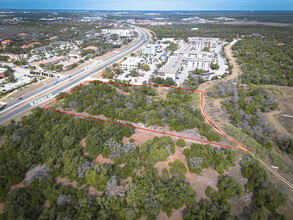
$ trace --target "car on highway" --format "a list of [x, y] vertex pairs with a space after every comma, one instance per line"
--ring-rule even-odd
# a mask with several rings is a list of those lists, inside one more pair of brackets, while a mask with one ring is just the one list
[[24, 97], [20, 97], [19, 99], [18, 97], [18, 100], [22, 100], [23, 98]]
[[8, 106], [6, 105], [2, 105], [4, 106], [1, 106], [0, 110], [2, 110], [6, 107]]

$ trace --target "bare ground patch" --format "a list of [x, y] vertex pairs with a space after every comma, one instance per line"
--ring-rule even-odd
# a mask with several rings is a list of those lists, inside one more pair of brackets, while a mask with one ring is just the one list
[[181, 220], [183, 219], [182, 214], [183, 216], [183, 211], [185, 208], [185, 206], [183, 207], [178, 210], [174, 210], [173, 208], [171, 217], [168, 217], [166, 213], [166, 212], [161, 211], [158, 216], [157, 219], [160, 220]]
[[95, 188], [91, 187], [87, 187], [84, 185], [83, 185], [79, 187], [78, 186], [76, 181], [74, 181], [70, 182], [66, 177], [62, 178], [59, 175], [56, 179], [56, 183], [60, 183], [61, 185], [70, 187], [76, 189], [83, 189], [83, 188], [87, 190], [89, 196], [94, 198], [99, 196], [103, 194], [103, 192], [99, 191], [98, 192]]
[[164, 87], [160, 87], [160, 86], [156, 88], [157, 92], [158, 95], [164, 100], [168, 99], [167, 98], [167, 96], [169, 88]]
[[198, 175], [194, 173], [187, 172], [186, 176], [186, 180], [192, 187], [196, 192], [197, 194], [196, 198], [197, 202], [199, 202], [201, 198], [206, 199], [208, 199], [205, 194], [205, 189], [206, 191], [207, 186], [211, 186], [213, 189], [217, 191], [217, 187], [216, 186], [218, 179], [219, 174], [212, 168], [207, 168], [209, 169], [203, 169], [201, 175]]
[[269, 121], [278, 132], [279, 133], [284, 134], [288, 136], [292, 135], [293, 133], [292, 126], [293, 122], [293, 118], [286, 118], [281, 115], [281, 112], [276, 110], [277, 111], [273, 111], [266, 113], [267, 117], [268, 117]]
[[[170, 169], [169, 165], [169, 162], [172, 162], [178, 159], [184, 164], [187, 170], [186, 177], [186, 182], [190, 184], [197, 194], [196, 198], [197, 202], [199, 202], [201, 198], [206, 199], [205, 191], [207, 187], [207, 186], [211, 186], [215, 190], [217, 190], [216, 184], [217, 184], [219, 174], [212, 168], [204, 169], [202, 171], [201, 175], [198, 175], [194, 173], [190, 173], [188, 167], [188, 166], [185, 155], [182, 153], [184, 149], [176, 146], [175, 149], [175, 153], [166, 159], [168, 160], [164, 162], [159, 162], [154, 165], [154, 167], [158, 169], [158, 175], [161, 176], [162, 174], [162, 170], [165, 168]], [[170, 177], [172, 176], [169, 172]]]
[[120, 180], [120, 185], [124, 187], [126, 184], [132, 182], [132, 177], [127, 177], [125, 180], [121, 179]]
[[285, 134], [291, 136], [293, 135], [293, 101], [292, 103], [293, 97], [293, 87], [281, 86], [277, 86], [273, 85], [275, 86], [267, 86], [274, 89], [281, 90], [283, 94], [278, 94], [275, 96], [281, 111], [276, 111], [268, 113], [267, 114], [267, 115], [272, 123], [273, 123], [275, 127], [281, 134]]
[[228, 200], [228, 203], [231, 205], [230, 214], [236, 216], [241, 217], [241, 216], [246, 208], [248, 208], [249, 204], [246, 200], [241, 198], [236, 197], [230, 200]]
[[85, 143], [86, 138], [83, 138], [79, 143], [79, 145], [83, 147], [83, 154], [86, 156], [90, 155], [86, 152], [85, 151], [86, 141]]
[[111, 165], [115, 163], [110, 159], [106, 158], [105, 158], [100, 154], [101, 155], [97, 156], [94, 162], [96, 164], [104, 164]]
[[4, 208], [6, 203], [0, 203], [0, 214], [3, 214], [4, 212]]
[[10, 186], [8, 192], [9, 193], [13, 190], [19, 188], [23, 188], [24, 186], [24, 181], [26, 180], [23, 180], [23, 181], [17, 184]]
[[50, 205], [49, 200], [46, 200], [43, 206], [46, 208], [50, 207]]
[[237, 159], [235, 162], [235, 166], [231, 167], [230, 167], [228, 171], [225, 171], [223, 175], [226, 175], [230, 176], [235, 177], [239, 184], [243, 187], [247, 184], [247, 179], [242, 176], [241, 169], [241, 159]]

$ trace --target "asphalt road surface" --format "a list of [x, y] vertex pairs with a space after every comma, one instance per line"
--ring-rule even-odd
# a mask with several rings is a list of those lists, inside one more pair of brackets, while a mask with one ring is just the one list
[[[3, 111], [2, 109], [0, 120], [0, 124], [1, 124], [16, 117], [18, 115], [38, 105], [36, 101], [33, 101], [18, 108], [15, 107], [21, 102], [26, 101], [32, 97], [38, 95], [44, 95], [40, 98], [38, 98], [40, 105], [42, 101], [44, 102], [57, 95], [61, 92], [69, 89], [91, 75], [100, 71], [104, 68], [111, 65], [116, 62], [120, 61], [124, 57], [136, 51], [146, 43], [150, 39], [150, 35], [144, 30], [142, 28], [136, 27], [140, 34], [140, 39], [133, 45], [131, 47], [124, 50], [103, 60], [103, 63], [99, 64], [99, 67], [92, 70], [85, 74], [82, 74], [83, 70], [80, 70], [68, 76], [58, 79], [58, 82], [56, 81], [31, 92], [22, 96], [22, 100], [15, 99], [5, 105], [7, 105]], [[50, 92], [44, 91], [64, 82], [68, 82], [62, 86], [57, 88]], [[5, 110], [8, 110], [8, 108], [14, 108], [16, 109], [6, 114], [5, 115]], [[81, 74], [79, 77], [77, 75]], [[76, 78], [73, 77], [77, 76]], [[128, 53], [123, 53], [126, 52]]]

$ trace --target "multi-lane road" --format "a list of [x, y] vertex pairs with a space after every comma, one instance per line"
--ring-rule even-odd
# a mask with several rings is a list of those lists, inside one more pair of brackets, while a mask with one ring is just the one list
[[[7, 121], [13, 119], [17, 116], [27, 111], [48, 100], [53, 98], [61, 92], [69, 89], [73, 86], [76, 85], [84, 80], [88, 77], [100, 71], [104, 68], [111, 65], [116, 62], [120, 60], [124, 57], [138, 50], [148, 42], [151, 36], [147, 31], [139, 27], [135, 27], [140, 34], [139, 37], [140, 37], [138, 41], [130, 47], [123, 50], [118, 53], [111, 56], [103, 60], [101, 64], [89, 71], [80, 70], [66, 77], [64, 77], [52, 83], [35, 90], [29, 93], [23, 95], [21, 100], [16, 99], [11, 101], [7, 103], [5, 109], [0, 112], [0, 125]], [[38, 95], [38, 99], [32, 99]]]

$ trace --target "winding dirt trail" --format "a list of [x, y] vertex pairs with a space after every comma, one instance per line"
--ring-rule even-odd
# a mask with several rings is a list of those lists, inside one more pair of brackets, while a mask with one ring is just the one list
[[[204, 83], [199, 86], [198, 90], [202, 91], [202, 97], [201, 95], [202, 101], [202, 108], [206, 109], [205, 108], [205, 99], [204, 95], [208, 88], [209, 88], [214, 85], [220, 81], [230, 80], [234, 79], [242, 74], [242, 71], [234, 56], [233, 55], [232, 50], [232, 46], [238, 41], [242, 39], [236, 39], [238, 40], [234, 40], [224, 48], [225, 50], [226, 55], [229, 57], [230, 61], [233, 65], [232, 74], [226, 77], [219, 80], [212, 80]], [[275, 170], [269, 165], [259, 158], [254, 154], [250, 151], [251, 156], [260, 161], [261, 164], [270, 172], [292, 190], [293, 190], [293, 184], [290, 182], [279, 173]], [[215, 127], [216, 126], [221, 128], [222, 126], [221, 124], [216, 122], [211, 119], [211, 115], [210, 115], [206, 113], [206, 120], [208, 117], [208, 122], [213, 125], [214, 124], [215, 125], [214, 127], [218, 132], [222, 134], [222, 132]], [[239, 147], [243, 149], [243, 145], [238, 145]], [[230, 137], [226, 136], [230, 139]], [[205, 112], [204, 109], [203, 112]]]

